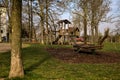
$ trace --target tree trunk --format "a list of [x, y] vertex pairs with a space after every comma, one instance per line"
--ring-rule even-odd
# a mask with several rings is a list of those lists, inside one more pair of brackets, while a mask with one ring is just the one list
[[2, 12], [0, 10], [0, 42], [2, 42], [2, 38], [1, 29], [1, 16]]
[[94, 43], [94, 28], [95, 27], [91, 26], [91, 43]]
[[95, 29], [95, 40], [96, 38], [95, 42], [99, 41], [98, 40], [98, 26], [96, 24]]
[[86, 21], [87, 17], [86, 13], [84, 13], [84, 14], [84, 44], [87, 44], [87, 19]]
[[95, 17], [94, 12], [95, 14], [94, 9], [92, 9], [92, 13], [91, 22], [91, 43], [94, 43], [94, 26], [95, 24], [94, 19]]
[[41, 17], [41, 22], [40, 20], [41, 26], [40, 25], [41, 28], [41, 44], [44, 44], [44, 24], [43, 17]]
[[30, 31], [31, 33], [31, 39], [34, 39], [32, 38], [36, 36], [33, 36], [33, 16], [32, 5], [32, 1], [34, 0], [30, 0], [30, 17], [31, 15], [30, 19], [31, 27], [30, 25], [31, 29]]
[[12, 39], [11, 48], [12, 46], [11, 55], [11, 65], [9, 74], [9, 78], [16, 77], [24, 77], [24, 73], [22, 61], [21, 56], [21, 25], [22, 27], [21, 20], [21, 16], [22, 4], [22, 0], [12, 0], [12, 10], [11, 14], [12, 12], [11, 19], [12, 33]]
[[41, 6], [41, 12], [42, 10], [41, 15], [41, 27], [40, 25], [41, 29], [41, 44], [44, 44], [44, 17], [43, 6]]
[[28, 13], [29, 19], [28, 17], [29, 27], [29, 42], [33, 41], [32, 40], [32, 31], [33, 23], [33, 19], [32, 6], [32, 0], [28, 0]]
[[31, 42], [31, 18], [29, 17], [31, 17], [30, 13], [31, 15], [30, 9], [31, 11], [30, 6], [29, 0], [28, 1], [28, 17], [29, 15], [28, 19], [29, 25], [28, 24], [29, 28], [29, 42]]
[[48, 18], [49, 14], [48, 16], [48, 9], [49, 11], [48, 7], [49, 3], [48, 0], [45, 0], [46, 6], [46, 26], [47, 32], [46, 36], [47, 34], [46, 39], [46, 43], [49, 44], [49, 35], [48, 22]]
[[104, 36], [100, 38], [99, 39], [98, 44], [101, 45], [102, 45], [105, 40], [109, 35], [109, 27], [106, 31], [105, 29]]
[[44, 44], [44, 6], [42, 4], [42, 0], [38, 0], [39, 5], [40, 9], [40, 17], [41, 19], [40, 24], [41, 34], [41, 38], [40, 36], [41, 40], [41, 44]]

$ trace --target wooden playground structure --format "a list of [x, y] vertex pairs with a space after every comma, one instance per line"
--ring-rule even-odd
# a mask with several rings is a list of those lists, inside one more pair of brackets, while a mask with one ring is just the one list
[[73, 36], [77, 37], [75, 36], [79, 36], [79, 29], [76, 27], [71, 27], [68, 25], [72, 23], [71, 22], [65, 19], [66, 20], [61, 20], [56, 23], [58, 24], [60, 28], [58, 32], [57, 37], [53, 42], [53, 44], [72, 44], [73, 41], [72, 41], [71, 37]]
[[66, 20], [62, 20], [58, 21], [58, 25], [60, 26], [60, 29], [58, 33], [57, 37], [53, 42], [53, 44], [66, 44], [67, 41], [68, 43], [73, 45], [74, 51], [79, 52], [79, 51], [94, 52], [95, 50], [102, 49], [103, 45], [103, 43], [108, 36], [109, 30], [109, 29], [106, 30], [103, 37], [99, 37], [98, 42], [96, 43], [87, 42], [87, 44], [84, 40], [84, 36], [83, 38], [80, 38], [79, 33], [80, 35], [79, 30], [79, 28], [77, 27], [71, 27], [68, 25], [72, 23], [71, 22], [65, 19]]

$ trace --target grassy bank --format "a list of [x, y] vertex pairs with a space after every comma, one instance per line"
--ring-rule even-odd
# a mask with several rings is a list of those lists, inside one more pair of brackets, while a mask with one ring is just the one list
[[[85, 63], [83, 64], [63, 63], [63, 62], [56, 59], [49, 55], [49, 52], [46, 51], [45, 48], [48, 47], [48, 46], [44, 46], [37, 44], [32, 44], [32, 45], [28, 47], [23, 49], [22, 51], [23, 61], [25, 73], [25, 78], [21, 79], [17, 78], [11, 80], [109, 80], [111, 79], [116, 80], [120, 79], [120, 63], [118, 64], [89, 64]], [[0, 53], [0, 78], [7, 78], [9, 73], [10, 65], [10, 52], [5, 52], [7, 53]], [[110, 50], [106, 47], [102, 50], [109, 51], [111, 50], [110, 46], [112, 46], [108, 44], [110, 49]], [[61, 46], [49, 46], [50, 47], [56, 48]], [[67, 46], [65, 47], [69, 47], [71, 46]], [[119, 52], [119, 49], [118, 50]]]

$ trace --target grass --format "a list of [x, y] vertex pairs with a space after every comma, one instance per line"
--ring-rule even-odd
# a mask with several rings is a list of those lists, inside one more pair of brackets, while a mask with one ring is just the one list
[[[63, 62], [56, 59], [50, 56], [46, 50], [44, 49], [47, 47], [51, 47], [56, 48], [61, 47], [56, 45], [54, 46], [45, 46], [37, 44], [32, 44], [32, 45], [28, 47], [23, 49], [22, 51], [23, 61], [24, 63], [25, 77], [21, 79], [19, 78], [15, 78], [10, 80], [119, 80], [120, 78], [120, 63], [118, 64], [79, 64], [67, 63], [63, 63]], [[3, 78], [7, 78], [9, 73], [10, 65], [10, 52], [5, 52], [7, 53], [0, 53], [0, 77]], [[105, 51], [111, 51], [107, 48], [102, 49]], [[107, 46], [108, 45], [111, 50], [111, 45], [109, 44], [105, 45]], [[67, 47], [72, 47], [70, 46], [64, 46]], [[64, 47], [63, 45], [62, 47]], [[119, 52], [119, 49], [118, 50]]]
[[120, 53], [120, 43], [104, 43], [103, 51], [112, 52], [116, 52]]

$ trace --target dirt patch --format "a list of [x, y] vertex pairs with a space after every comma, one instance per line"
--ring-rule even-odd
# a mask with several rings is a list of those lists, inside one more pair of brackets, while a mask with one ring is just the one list
[[4, 78], [0, 78], [0, 80], [6, 80]]
[[0, 43], [0, 52], [6, 52], [11, 50], [10, 44], [8, 43]]
[[[7, 52], [11, 50], [11, 48], [10, 43], [0, 43], [0, 53], [5, 52]], [[22, 48], [24, 48], [29, 47], [29, 44], [22, 44]]]
[[84, 52], [78, 53], [74, 52], [74, 50], [73, 49], [65, 48], [60, 48], [56, 49], [52, 48], [50, 48], [46, 50], [51, 54], [49, 55], [51, 55], [56, 58], [68, 63], [68, 62], [71, 63], [120, 63], [120, 54], [118, 53], [102, 52], [100, 51], [93, 54], [89, 53], [82, 53]]

